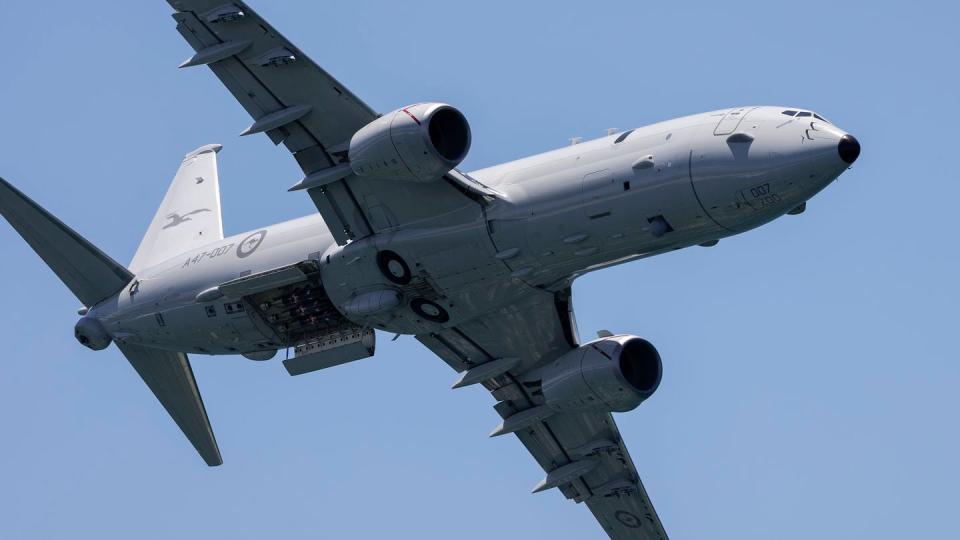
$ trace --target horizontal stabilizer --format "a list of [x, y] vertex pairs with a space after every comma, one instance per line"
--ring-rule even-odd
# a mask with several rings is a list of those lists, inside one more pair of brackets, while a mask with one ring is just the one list
[[135, 345], [117, 343], [119, 348], [209, 466], [217, 466], [223, 463], [193, 372], [186, 354], [151, 349]]
[[90, 307], [111, 296], [125, 287], [134, 277], [129, 271], [0, 177], [0, 212], [31, 247], [85, 306]]

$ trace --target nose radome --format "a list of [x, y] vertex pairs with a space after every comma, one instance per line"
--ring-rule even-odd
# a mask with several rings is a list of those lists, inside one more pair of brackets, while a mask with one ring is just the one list
[[842, 137], [838, 145], [838, 150], [840, 158], [847, 164], [853, 164], [859, 156], [861, 151], [861, 147], [859, 141], [851, 135], [847, 134]]

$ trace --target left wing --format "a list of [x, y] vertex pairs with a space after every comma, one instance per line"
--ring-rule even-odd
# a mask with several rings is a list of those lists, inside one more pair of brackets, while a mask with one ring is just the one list
[[451, 171], [442, 182], [425, 183], [386, 181], [353, 176], [346, 161], [349, 143], [354, 133], [378, 117], [374, 111], [278, 32], [243, 2], [218, 0], [167, 0], [178, 11], [173, 15], [180, 33], [197, 52], [180, 67], [207, 65], [256, 121], [242, 134], [266, 133], [275, 144], [284, 144], [294, 156], [306, 175], [300, 185], [314, 185], [308, 192], [338, 243], [343, 244], [378, 232], [416, 223], [436, 225], [436, 221], [462, 210], [473, 209], [489, 191], [462, 173]]
[[[647, 494], [610, 413], [553, 413], [514, 432], [547, 474], [534, 488], [534, 493], [556, 487], [569, 499], [586, 504], [611, 538], [615, 540], [666, 540], [667, 536]], [[466, 374], [458, 385], [471, 373], [483, 372], [485, 365], [495, 372], [503, 372], [493, 363], [505, 360], [516, 367], [483, 383], [497, 401], [495, 409], [505, 421], [493, 434], [510, 430], [508, 419], [525, 414], [537, 416], [542, 404], [537, 386], [520, 380], [523, 371], [545, 364], [578, 347], [569, 289], [556, 295], [544, 291], [517, 304], [441, 332], [416, 336], [419, 340], [456, 370]]]

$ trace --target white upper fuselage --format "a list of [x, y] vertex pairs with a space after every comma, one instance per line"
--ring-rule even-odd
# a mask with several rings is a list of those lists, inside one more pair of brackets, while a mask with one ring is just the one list
[[786, 116], [782, 107], [749, 107], [685, 117], [610, 136], [470, 173], [472, 177], [504, 194], [469, 218], [441, 228], [409, 227], [338, 246], [318, 214], [221, 240], [140, 272], [133, 288], [91, 309], [90, 316], [99, 318], [115, 339], [178, 351], [226, 354], [287, 347], [293, 344], [277, 342], [252, 315], [227, 306], [237, 298], [198, 302], [198, 293], [236, 278], [311, 259], [320, 260], [324, 289], [339, 309], [361, 294], [389, 289], [405, 295], [405, 289], [387, 279], [376, 263], [376, 254], [385, 248], [400, 253], [415, 273], [424, 275], [433, 296], [450, 313], [448, 322], [425, 321], [406, 306], [387, 312], [349, 316], [353, 322], [399, 333], [419, 334], [459, 323], [505, 305], [536, 289], [561, 289], [582, 273], [614, 264], [713, 241], [757, 227], [802, 205], [850, 166], [838, 154], [838, 144], [847, 133], [811, 115]]

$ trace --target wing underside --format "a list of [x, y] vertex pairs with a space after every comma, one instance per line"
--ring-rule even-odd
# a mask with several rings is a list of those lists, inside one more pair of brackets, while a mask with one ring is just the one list
[[[555, 413], [536, 421], [514, 433], [546, 472], [546, 478], [534, 487], [535, 491], [556, 487], [568, 498], [588, 506], [610, 537], [616, 540], [664, 540], [667, 536], [645, 490], [612, 416], [608, 413]], [[542, 365], [575, 348], [575, 330], [567, 292], [555, 295], [546, 293], [501, 311], [438, 333], [416, 336], [420, 341], [458, 372], [465, 372], [501, 358], [519, 358], [518, 368], [483, 383], [497, 401], [494, 408], [507, 424], [510, 418], [526, 412], [537, 414], [539, 388], [535, 383], [521, 382], [518, 371], [529, 365]]]
[[460, 172], [452, 171], [443, 180], [431, 183], [399, 182], [361, 178], [349, 173], [347, 153], [353, 134], [379, 116], [242, 1], [225, 4], [222, 0], [167, 0], [178, 11], [173, 15], [179, 32], [197, 53], [182, 66], [208, 66], [255, 121], [242, 134], [264, 133], [276, 144], [283, 144], [293, 155], [304, 173], [304, 180], [326, 177], [322, 185], [309, 189], [308, 193], [338, 243], [342, 244], [380, 232], [417, 223], [435, 225], [445, 219], [455, 219], [459, 210], [476, 210], [476, 204], [494, 192]]

